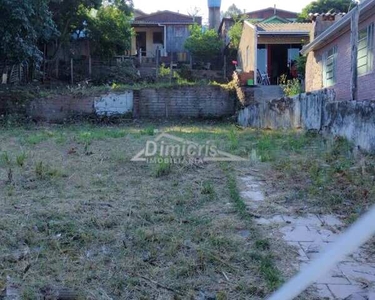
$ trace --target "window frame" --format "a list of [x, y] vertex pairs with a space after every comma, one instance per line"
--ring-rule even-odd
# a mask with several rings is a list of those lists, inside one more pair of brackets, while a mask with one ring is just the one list
[[[358, 51], [357, 64], [357, 69], [358, 77], [364, 76], [369, 74], [374, 71], [374, 52], [375, 26], [373, 22], [371, 24], [362, 29], [358, 33], [358, 46], [357, 53]], [[366, 42], [366, 45], [361, 47], [361, 43]], [[367, 61], [364, 63], [359, 62], [363, 59]], [[365, 54], [361, 53], [365, 49]], [[362, 67], [365, 69], [361, 72]], [[361, 39], [361, 35], [363, 36]]]
[[[323, 66], [323, 87], [326, 88], [333, 86], [337, 83], [337, 78], [336, 73], [337, 63], [338, 49], [337, 45], [334, 46], [324, 53]], [[330, 73], [332, 73], [333, 74], [329, 77], [326, 75]], [[328, 61], [332, 61], [329, 63], [328, 65]]]

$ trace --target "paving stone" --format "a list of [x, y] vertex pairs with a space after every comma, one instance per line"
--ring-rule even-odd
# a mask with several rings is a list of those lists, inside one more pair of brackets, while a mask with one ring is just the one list
[[373, 264], [356, 263], [350, 262], [343, 262], [338, 264], [338, 266], [340, 270], [344, 273], [353, 284], [357, 284], [362, 282], [363, 280], [375, 283], [375, 268]]
[[289, 226], [282, 227], [280, 231], [284, 234], [284, 238], [286, 241], [299, 242], [313, 242], [317, 240], [321, 240], [321, 236], [315, 230], [311, 230], [305, 226], [295, 226], [289, 225]]
[[280, 223], [285, 223], [285, 222], [281, 215], [277, 215], [270, 218], [262, 218], [256, 219], [256, 222], [259, 224], [264, 225], [268, 225]]
[[245, 191], [241, 192], [241, 195], [242, 197], [248, 199], [246, 200], [259, 201], [263, 201], [265, 200], [265, 196], [264, 196], [263, 192], [259, 191], [254, 191], [248, 190], [250, 191]]
[[306, 226], [317, 227], [318, 228], [322, 226], [322, 222], [321, 221], [316, 215], [312, 214], [309, 214], [303, 217], [297, 216], [287, 216], [283, 215], [284, 220], [292, 225], [302, 225]]
[[317, 294], [318, 294], [320, 298], [325, 299], [334, 299], [334, 297], [333, 295], [326, 284], [316, 284], [312, 287], [316, 288]]
[[337, 240], [339, 236], [339, 234], [336, 234], [331, 231], [327, 229], [317, 229], [318, 233], [320, 234], [323, 241], [326, 242], [333, 242]]
[[300, 242], [288, 242], [289, 245], [293, 246], [298, 254], [298, 260], [301, 261], [306, 262], [310, 260], [304, 251], [299, 243]]
[[317, 257], [327, 249], [330, 245], [330, 243], [327, 243], [319, 239], [315, 240], [317, 241], [311, 242], [300, 242], [300, 244], [302, 248], [308, 257], [309, 259], [313, 259]]
[[346, 299], [351, 296], [363, 292], [363, 290], [361, 286], [351, 285], [328, 285], [328, 287], [333, 294], [336, 298], [341, 300]]
[[324, 276], [320, 278], [315, 282], [318, 284], [337, 285], [350, 285], [351, 283], [341, 271], [337, 268], [337, 267], [330, 271]]
[[318, 215], [318, 218], [322, 221], [323, 225], [334, 226], [341, 226], [344, 224], [341, 221], [341, 220], [334, 216], [330, 215]]

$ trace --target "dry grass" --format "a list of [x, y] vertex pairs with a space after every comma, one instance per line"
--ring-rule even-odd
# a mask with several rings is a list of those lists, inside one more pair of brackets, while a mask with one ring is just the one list
[[[236, 169], [251, 167], [253, 163], [211, 163], [200, 166], [158, 165], [130, 162], [131, 158], [144, 147], [146, 141], [162, 130], [198, 142], [212, 139], [222, 150], [263, 162], [264, 175], [272, 182], [275, 190], [286, 190], [284, 201], [302, 201], [296, 195], [303, 195], [304, 207], [332, 210], [341, 208], [335, 201], [326, 201], [325, 192], [337, 193], [337, 197], [354, 193], [352, 197], [343, 201], [355, 201], [366, 187], [366, 201], [358, 202], [356, 207], [364, 208], [374, 200], [373, 176], [357, 177], [364, 172], [370, 174], [372, 157], [357, 158], [342, 140], [332, 146], [322, 137], [294, 132], [274, 132], [245, 130], [226, 123], [146, 124], [131, 123], [109, 127], [85, 124], [31, 128], [5, 128], [1, 131], [0, 164], [0, 291], [11, 287], [25, 299], [40, 299], [63, 293], [72, 293], [74, 299], [192, 299], [214, 296], [218, 299], [262, 299], [282, 282], [282, 274], [275, 266], [285, 258], [252, 221], [239, 194], [236, 181]], [[353, 212], [345, 209], [349, 219]], [[342, 189], [349, 182], [350, 188]]]
[[[73, 294], [73, 298], [106, 299], [184, 299], [215, 295], [217, 299], [262, 298], [280, 282], [279, 273], [273, 266], [272, 258], [262, 244], [256, 244], [252, 238], [259, 234], [238, 205], [240, 201], [233, 174], [233, 165], [214, 163], [201, 166], [169, 166], [167, 170], [161, 166], [129, 161], [144, 146], [147, 139], [153, 138], [154, 129], [172, 130], [176, 134], [197, 141], [208, 139], [217, 141], [226, 149], [232, 148], [227, 142], [233, 141], [233, 126], [224, 124], [204, 124], [179, 126], [150, 124], [107, 127], [79, 124], [81, 125], [41, 127], [27, 130], [23, 128], [4, 129], [1, 133], [0, 192], [1, 205], [0, 234], [0, 290], [13, 288], [25, 299], [38, 299], [64, 293]], [[239, 235], [244, 229], [250, 232], [249, 238]]]

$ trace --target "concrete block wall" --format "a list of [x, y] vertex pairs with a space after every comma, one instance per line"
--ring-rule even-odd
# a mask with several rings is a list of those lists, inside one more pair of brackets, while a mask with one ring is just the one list
[[132, 114], [134, 118], [215, 118], [235, 115], [236, 99], [229, 91], [225, 90], [218, 86], [179, 86], [181, 87], [153, 89], [131, 90], [119, 93], [108, 93], [98, 97], [89, 96], [87, 97], [76, 97], [69, 95], [57, 95], [42, 99], [35, 99], [22, 105], [15, 105], [11, 99], [8, 101], [0, 101], [0, 114], [21, 114], [36, 120], [41, 120], [49, 122], [60, 122], [73, 117], [99, 117]]
[[134, 110], [136, 117], [159, 118], [211, 118], [215, 118], [227, 116], [231, 116], [235, 114], [236, 100], [229, 92], [218, 86], [185, 86], [187, 87], [152, 89], [142, 89], [139, 93], [139, 98], [135, 101]]

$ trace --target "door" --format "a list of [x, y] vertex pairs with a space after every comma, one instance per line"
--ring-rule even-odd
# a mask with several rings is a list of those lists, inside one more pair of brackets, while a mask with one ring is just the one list
[[146, 56], [147, 52], [147, 45], [146, 36], [146, 32], [137, 32], [136, 35], [136, 44], [137, 54], [139, 49], [143, 50], [142, 51], [142, 56]]
[[267, 49], [265, 45], [258, 45], [257, 60], [257, 68], [261, 74], [266, 74], [267, 72]]

